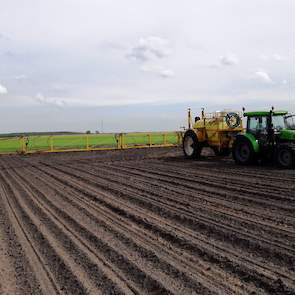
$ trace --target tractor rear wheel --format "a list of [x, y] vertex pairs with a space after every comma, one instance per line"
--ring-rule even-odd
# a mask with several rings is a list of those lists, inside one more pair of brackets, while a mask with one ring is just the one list
[[290, 168], [294, 165], [295, 161], [295, 152], [290, 148], [286, 146], [284, 147], [280, 147], [276, 153], [276, 161], [279, 166], [283, 168]]
[[202, 150], [202, 146], [198, 140], [196, 133], [192, 130], [189, 130], [185, 132], [183, 139], [183, 150], [185, 157], [191, 159], [195, 159], [199, 158]]
[[244, 165], [248, 165], [253, 163], [255, 159], [255, 153], [251, 144], [246, 138], [240, 138], [238, 137], [234, 143], [233, 146], [232, 152], [233, 158], [237, 164]]

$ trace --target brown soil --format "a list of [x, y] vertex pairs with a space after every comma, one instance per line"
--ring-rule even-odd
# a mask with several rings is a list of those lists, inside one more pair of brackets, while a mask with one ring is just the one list
[[185, 160], [179, 149], [146, 149], [140, 150], [0, 157], [0, 294], [295, 294], [295, 170], [281, 170], [268, 166], [237, 167], [230, 158], [221, 159], [209, 155], [198, 161]]

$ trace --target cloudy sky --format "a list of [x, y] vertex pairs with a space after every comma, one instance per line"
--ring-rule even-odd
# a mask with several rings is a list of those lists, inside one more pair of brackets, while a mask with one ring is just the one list
[[104, 131], [120, 131], [177, 129], [184, 124], [186, 108], [191, 105], [196, 112], [203, 106], [211, 111], [219, 109], [268, 108], [273, 105], [277, 108], [286, 108], [295, 112], [295, 16], [295, 0], [250, 0], [246, 1], [226, 0], [186, 0], [182, 1], [160, 0], [49, 0], [0, 0], [0, 132], [29, 131], [75, 130], [79, 131], [99, 129], [104, 121]]

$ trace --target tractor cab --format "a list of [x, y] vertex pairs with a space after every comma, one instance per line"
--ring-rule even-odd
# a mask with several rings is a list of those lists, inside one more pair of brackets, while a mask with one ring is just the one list
[[295, 115], [288, 115], [290, 114], [286, 115], [284, 119], [285, 121], [285, 125], [287, 130], [295, 130]]
[[233, 146], [233, 159], [239, 164], [248, 164], [256, 160], [271, 160], [275, 159], [280, 166], [289, 167], [293, 165], [295, 161], [295, 121], [294, 116], [290, 115], [287, 111], [275, 111], [273, 110], [266, 112], [248, 112], [244, 113], [244, 117], [247, 117], [247, 127], [245, 132], [237, 136]]
[[285, 111], [274, 112], [270, 111], [271, 112], [254, 112], [244, 113], [244, 116], [247, 117], [247, 128], [246, 132], [253, 135], [258, 140], [265, 138], [269, 140], [273, 140], [277, 142], [282, 141], [285, 139], [292, 141], [293, 137], [292, 135], [295, 135], [295, 116], [289, 114]]

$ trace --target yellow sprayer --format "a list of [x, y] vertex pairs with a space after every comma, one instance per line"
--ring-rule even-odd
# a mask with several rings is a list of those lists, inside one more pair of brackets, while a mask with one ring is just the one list
[[223, 156], [229, 155], [234, 141], [237, 134], [243, 131], [243, 126], [241, 116], [238, 112], [228, 111], [218, 111], [211, 113], [205, 113], [203, 108], [200, 117], [195, 117], [194, 123], [192, 123], [192, 118], [191, 111], [189, 108], [188, 113], [188, 129], [185, 133], [183, 139], [183, 149], [184, 153], [187, 158], [198, 158], [200, 155], [203, 148], [208, 147], [212, 148], [216, 155]]

